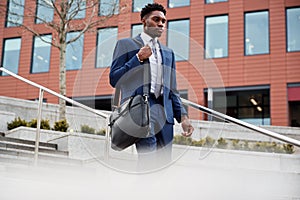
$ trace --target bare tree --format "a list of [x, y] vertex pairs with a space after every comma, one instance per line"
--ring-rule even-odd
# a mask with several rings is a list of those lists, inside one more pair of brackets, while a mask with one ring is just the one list
[[[6, 13], [6, 26], [19, 26], [31, 33], [42, 41], [51, 45], [56, 48], [58, 48], [60, 53], [59, 60], [59, 91], [61, 95], [66, 96], [66, 51], [67, 45], [78, 40], [84, 33], [102, 24], [114, 15], [119, 13], [119, 0], [26, 0], [26, 5], [24, 4], [25, 0], [8, 0], [7, 2], [3, 1], [0, 3], [1, 13]], [[31, 18], [38, 24], [44, 24], [53, 33], [52, 40], [50, 41], [46, 39], [31, 25], [27, 25], [21, 22], [26, 18]], [[66, 107], [66, 101], [59, 99], [60, 110], [59, 111], [59, 119], [65, 119]], [[71, 31], [78, 31], [78, 34], [73, 34], [73, 38], [67, 38], [67, 33]], [[77, 19], [81, 19], [80, 23], [73, 23]], [[34, 6], [27, 6], [29, 5], [36, 5]]]

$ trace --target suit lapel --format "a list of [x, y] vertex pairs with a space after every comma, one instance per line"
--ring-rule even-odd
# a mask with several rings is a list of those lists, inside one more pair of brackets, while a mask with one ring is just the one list
[[135, 37], [134, 38], [141, 46], [142, 48], [144, 45], [144, 43], [140, 35], [140, 34]]

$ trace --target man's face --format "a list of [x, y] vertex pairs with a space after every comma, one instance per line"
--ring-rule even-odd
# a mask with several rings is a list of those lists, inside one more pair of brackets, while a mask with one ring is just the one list
[[159, 11], [152, 11], [151, 13], [145, 16], [142, 20], [142, 22], [144, 26], [144, 32], [151, 36], [152, 38], [159, 37], [161, 36], [164, 30], [166, 22], [166, 18], [163, 12]]

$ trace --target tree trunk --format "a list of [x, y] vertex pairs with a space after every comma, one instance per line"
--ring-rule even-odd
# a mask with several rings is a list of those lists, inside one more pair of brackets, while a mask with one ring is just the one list
[[[60, 44], [60, 52], [59, 77], [59, 91], [61, 95], [66, 96], [66, 65], [65, 67], [66, 59], [66, 43], [64, 42]], [[66, 118], [66, 101], [62, 99], [59, 99], [59, 120], [67, 119]]]

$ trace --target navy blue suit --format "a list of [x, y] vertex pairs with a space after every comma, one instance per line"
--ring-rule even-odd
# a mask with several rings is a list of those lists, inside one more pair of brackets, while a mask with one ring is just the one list
[[[158, 99], [153, 99], [151, 95], [150, 104], [161, 104], [161, 112], [151, 110], [151, 118], [160, 121], [165, 121], [161, 130], [154, 140], [161, 147], [171, 144], [173, 137], [173, 132], [174, 118], [179, 122], [181, 122], [181, 116], [187, 113], [186, 112], [180, 100], [179, 94], [177, 90], [175, 66], [175, 57], [173, 51], [165, 46], [159, 43], [162, 57], [163, 75], [163, 91], [162, 96]], [[121, 91], [121, 102], [132, 96], [139, 94], [143, 94], [143, 68], [146, 62], [140, 63], [136, 55], [142, 46], [144, 45], [140, 35], [134, 38], [136, 41], [131, 38], [122, 39], [117, 42], [113, 56], [113, 60], [110, 71], [110, 84], [114, 87], [119, 87]], [[146, 144], [140, 143], [142, 146]]]

